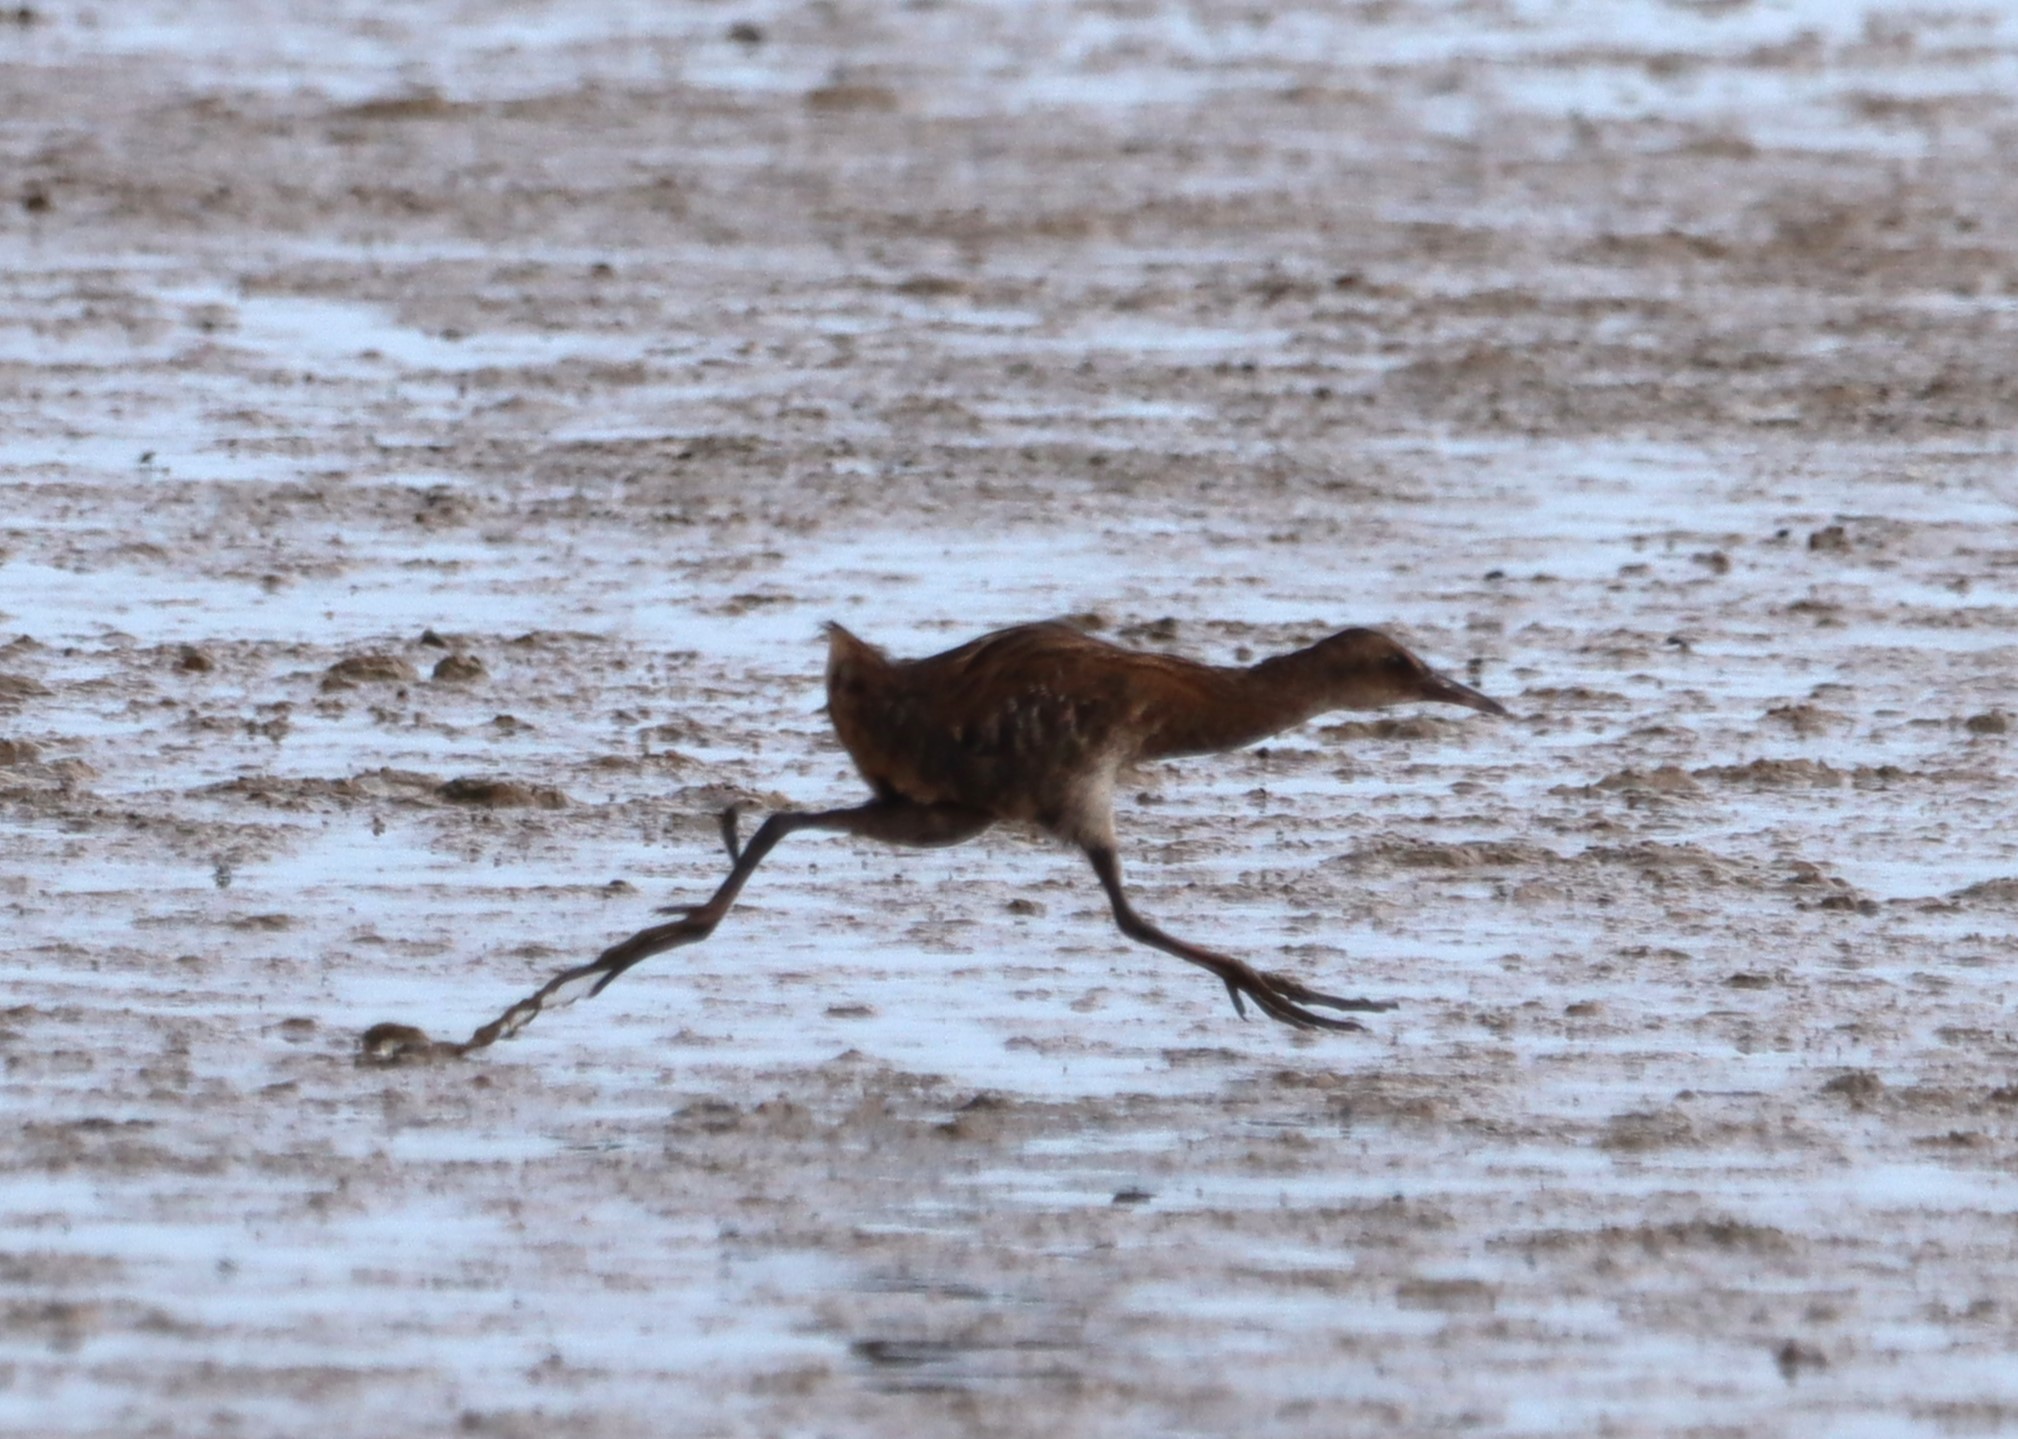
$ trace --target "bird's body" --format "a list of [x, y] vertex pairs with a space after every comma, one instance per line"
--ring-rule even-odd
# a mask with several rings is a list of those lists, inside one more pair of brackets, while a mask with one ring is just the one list
[[1384, 1010], [1388, 1004], [1321, 994], [1285, 976], [1265, 974], [1239, 960], [1172, 937], [1136, 913], [1121, 887], [1112, 806], [1116, 775], [1130, 765], [1169, 757], [1220, 752], [1253, 743], [1327, 711], [1426, 699], [1504, 715], [1499, 703], [1432, 670], [1403, 647], [1377, 631], [1347, 628], [1307, 647], [1245, 666], [1220, 666], [1117, 646], [1057, 621], [1001, 629], [938, 655], [897, 660], [836, 624], [829, 624], [828, 709], [835, 731], [875, 797], [850, 809], [773, 812], [744, 847], [738, 840], [735, 808], [721, 816], [733, 868], [710, 899], [611, 947], [594, 961], [567, 971], [483, 1029], [464, 1048], [480, 1047], [523, 1026], [550, 998], [587, 980], [592, 994], [646, 956], [711, 935], [751, 874], [780, 839], [799, 829], [831, 829], [905, 846], [953, 845], [1004, 821], [1031, 823], [1087, 854], [1124, 934], [1208, 969], [1220, 978], [1243, 1014], [1243, 995], [1273, 1017], [1299, 1027], [1358, 1029], [1357, 1022], [1316, 1013], [1311, 1006], [1348, 1011]]
[[[1373, 708], [1398, 698], [1473, 697], [1497, 712], [1499, 706], [1414, 664], [1390, 682], [1380, 667], [1408, 652], [1373, 630], [1347, 630], [1307, 649], [1249, 666], [1224, 667], [1115, 645], [1059, 621], [1006, 628], [923, 660], [897, 661], [836, 624], [829, 624], [828, 712], [841, 743], [879, 798], [922, 805], [958, 805], [1003, 820], [1031, 822], [1073, 844], [1112, 843], [1111, 794], [1116, 772], [1139, 762], [1236, 750], [1334, 708]], [[1340, 682], [1327, 683], [1326, 647], [1378, 656]], [[1400, 693], [1428, 678], [1438, 686], [1436, 693]]]
[[1074, 843], [1106, 837], [1096, 819], [1119, 768], [1142, 759], [1158, 723], [1158, 697], [1172, 684], [1205, 690], [1213, 672], [1190, 662], [1125, 650], [1056, 622], [1002, 630], [941, 654], [914, 661], [896, 661], [837, 625], [829, 625], [828, 712], [837, 736], [876, 795], [886, 801], [961, 806], [998, 820], [1029, 822]]

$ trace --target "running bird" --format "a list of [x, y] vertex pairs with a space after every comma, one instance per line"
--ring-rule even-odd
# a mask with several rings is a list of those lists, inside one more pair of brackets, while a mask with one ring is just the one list
[[[547, 1003], [599, 992], [623, 972], [652, 955], [709, 937], [753, 873], [784, 837], [805, 829], [837, 831], [900, 846], [933, 847], [962, 843], [1002, 821], [1029, 823], [1086, 853], [1123, 934], [1208, 970], [1222, 981], [1240, 1015], [1250, 999], [1264, 1014], [1295, 1027], [1354, 1031], [1364, 1026], [1333, 1014], [1389, 1010], [1393, 1003], [1330, 995], [1171, 935], [1137, 913], [1123, 889], [1112, 818], [1116, 775], [1142, 761], [1235, 750], [1330, 711], [1431, 700], [1504, 716], [1500, 703], [1437, 672], [1381, 632], [1356, 627], [1249, 666], [1218, 666], [1120, 647], [1057, 621], [1006, 628], [927, 659], [897, 660], [836, 624], [828, 624], [827, 708], [837, 734], [874, 796], [848, 809], [773, 812], [743, 846], [735, 806], [719, 817], [732, 868], [711, 897], [567, 970], [451, 1051], [462, 1053], [517, 1032]], [[365, 1036], [381, 1035], [387, 1056], [412, 1045], [381, 1025]]]

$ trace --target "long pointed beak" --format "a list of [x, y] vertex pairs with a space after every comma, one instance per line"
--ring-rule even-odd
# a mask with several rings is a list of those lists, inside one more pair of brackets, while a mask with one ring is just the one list
[[1433, 671], [1423, 680], [1417, 699], [1454, 704], [1497, 716], [1507, 717], [1510, 713], [1501, 703], [1478, 691]]

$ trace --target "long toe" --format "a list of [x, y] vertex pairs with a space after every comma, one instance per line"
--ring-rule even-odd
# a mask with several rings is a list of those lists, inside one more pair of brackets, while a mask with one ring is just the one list
[[1366, 1026], [1353, 1020], [1336, 1018], [1309, 1011], [1300, 1011], [1299, 1015], [1302, 1026], [1337, 1032], [1366, 1032]]
[[1397, 1001], [1377, 1001], [1365, 998], [1344, 998], [1316, 991], [1288, 976], [1270, 973], [1267, 978], [1277, 993], [1290, 1000], [1303, 1004], [1312, 1004], [1347, 1012], [1384, 1012], [1399, 1008]]
[[1304, 1008], [1300, 1005], [1272, 996], [1265, 1000], [1257, 993], [1256, 999], [1271, 1017], [1294, 1028], [1328, 1030], [1338, 1032], [1365, 1031], [1365, 1026], [1353, 1020], [1333, 1017]]
[[1355, 1021], [1322, 1014], [1305, 1007], [1305, 1003], [1324, 1003], [1326, 998], [1293, 981], [1285, 982], [1272, 975], [1255, 973], [1256, 982], [1249, 992], [1272, 1018], [1298, 1028], [1349, 1031], [1363, 1030], [1364, 1026]]
[[611, 978], [650, 956], [669, 949], [703, 940], [711, 934], [719, 917], [703, 906], [687, 908], [682, 917], [644, 929], [604, 950], [595, 960], [582, 967], [583, 972], [609, 970]]

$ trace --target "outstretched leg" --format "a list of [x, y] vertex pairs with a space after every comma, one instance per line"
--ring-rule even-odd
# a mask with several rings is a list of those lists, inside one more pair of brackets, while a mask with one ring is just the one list
[[903, 846], [934, 847], [959, 843], [985, 830], [992, 821], [985, 813], [950, 805], [929, 806], [879, 799], [857, 807], [823, 811], [784, 811], [770, 814], [745, 845], [738, 844], [735, 806], [720, 816], [721, 833], [734, 862], [730, 872], [704, 904], [672, 910], [681, 917], [640, 931], [603, 951], [596, 959], [564, 971], [473, 1034], [463, 1051], [484, 1047], [523, 1028], [548, 1002], [565, 1003], [583, 993], [596, 996], [623, 972], [652, 955], [707, 938], [725, 916], [753, 872], [784, 837], [804, 829], [839, 831]]
[[1268, 1016], [1296, 1027], [1341, 1030], [1364, 1030], [1360, 1023], [1315, 1013], [1304, 1006], [1315, 1005], [1340, 1011], [1375, 1012], [1396, 1008], [1393, 1002], [1341, 998], [1317, 992], [1288, 977], [1262, 973], [1241, 961], [1177, 939], [1138, 915], [1127, 898], [1121, 884], [1118, 856], [1110, 846], [1090, 843], [1084, 849], [1108, 896], [1119, 929], [1129, 937], [1207, 969], [1222, 979], [1237, 1011], [1244, 1019], [1246, 1012], [1243, 996], [1250, 997]]

